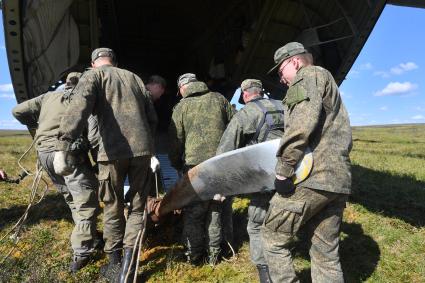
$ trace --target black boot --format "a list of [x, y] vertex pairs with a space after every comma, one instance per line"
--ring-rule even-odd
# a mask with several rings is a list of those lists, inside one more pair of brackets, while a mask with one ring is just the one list
[[259, 274], [259, 282], [262, 283], [271, 283], [272, 281], [270, 277], [269, 272], [268, 265], [257, 265], [257, 269]]
[[[127, 275], [127, 283], [128, 282], [132, 282], [133, 280], [135, 269], [137, 263], [136, 257], [133, 261], [132, 265], [130, 267], [130, 265], [132, 258], [133, 252], [133, 248], [125, 248], [124, 251], [122, 266], [120, 274], [120, 278], [119, 282], [121, 283], [125, 283], [125, 279]], [[127, 272], [128, 273], [128, 277], [127, 274]]]
[[110, 253], [108, 254], [109, 262], [108, 264], [101, 267], [100, 270], [101, 275], [106, 278], [109, 282], [116, 282], [118, 278], [119, 273], [121, 266], [122, 253], [121, 250], [117, 250]]
[[90, 257], [88, 256], [73, 256], [73, 260], [71, 263], [70, 267], [70, 271], [71, 273], [75, 273], [81, 269], [85, 266], [86, 266], [90, 259]]

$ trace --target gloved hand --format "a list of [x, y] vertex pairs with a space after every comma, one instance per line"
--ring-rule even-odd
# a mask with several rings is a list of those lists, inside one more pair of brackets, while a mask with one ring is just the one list
[[213, 198], [213, 200], [217, 201], [222, 202], [226, 199], [226, 197], [220, 194], [215, 194]]
[[72, 154], [66, 151], [56, 151], [54, 157], [53, 163], [54, 171], [58, 174], [64, 176], [70, 175], [75, 169], [77, 164], [76, 159]]
[[154, 156], [151, 157], [151, 162], [150, 166], [154, 174], [160, 167], [160, 163], [158, 159]]
[[274, 184], [275, 190], [281, 195], [286, 196], [292, 194], [295, 190], [295, 186], [293, 182], [292, 178], [286, 178], [284, 179], [276, 177]]

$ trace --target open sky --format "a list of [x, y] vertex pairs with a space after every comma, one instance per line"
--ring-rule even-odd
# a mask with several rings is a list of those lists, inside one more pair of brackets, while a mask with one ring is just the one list
[[[393, 124], [404, 123], [425, 123], [425, 94], [424, 90], [425, 80], [425, 9], [409, 8], [387, 5], [383, 12], [367, 42], [349, 73], [340, 88], [344, 102], [350, 115], [350, 119], [353, 126], [364, 125]], [[0, 21], [0, 129], [25, 129], [11, 116], [11, 110], [16, 104], [8, 68], [4, 37], [3, 21]], [[0, 18], [2, 14], [0, 9]]]

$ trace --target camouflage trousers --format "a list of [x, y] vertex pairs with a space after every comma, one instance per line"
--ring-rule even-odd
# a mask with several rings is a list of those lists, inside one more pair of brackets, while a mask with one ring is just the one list
[[[103, 234], [105, 242], [104, 252], [108, 253], [125, 248], [133, 248], [139, 231], [142, 227], [142, 223], [145, 204], [149, 188], [150, 160], [150, 156], [142, 156], [127, 159], [123, 159], [111, 161], [103, 161], [99, 162], [99, 200], [104, 203], [103, 215], [104, 225], [104, 229]], [[128, 175], [130, 187], [126, 197], [130, 203], [127, 220], [125, 219], [124, 210], [124, 182], [127, 175]]]
[[309, 252], [311, 260], [311, 274], [312, 282], [344, 282], [342, 270], [339, 257], [339, 235], [343, 212], [345, 207], [348, 196], [344, 194], [340, 194], [317, 190], [301, 187], [297, 187], [295, 193], [288, 197], [284, 197], [277, 193], [273, 197], [266, 215], [262, 231], [262, 236], [264, 248], [264, 254], [269, 267], [271, 277], [274, 282], [299, 282], [294, 270], [291, 252], [290, 249], [294, 236], [302, 225], [306, 227], [311, 244]]
[[[222, 212], [224, 207], [226, 207], [226, 212], [230, 202], [230, 210], [231, 208], [231, 202], [229, 201], [223, 203], [212, 200], [210, 201], [203, 201], [193, 203], [183, 208], [183, 242], [187, 249], [186, 253], [190, 259], [197, 259], [203, 256], [207, 248], [209, 256], [218, 256], [221, 250], [221, 245], [223, 238], [231, 241], [230, 237], [233, 237], [233, 233], [229, 231], [229, 228], [227, 227], [225, 236], [223, 236]], [[229, 221], [227, 221], [227, 226], [229, 225]], [[232, 224], [230, 221], [230, 225], [232, 228]]]
[[88, 256], [94, 251], [94, 242], [96, 235], [96, 218], [99, 207], [97, 199], [97, 191], [98, 183], [96, 177], [87, 159], [87, 163], [81, 164], [76, 168], [72, 174], [64, 177], [55, 173], [53, 166], [54, 152], [43, 152], [39, 151], [38, 156], [42, 166], [47, 172], [53, 183], [63, 196], [71, 211], [73, 220], [75, 225], [71, 235], [71, 245], [75, 256]]
[[256, 265], [267, 265], [266, 261], [264, 257], [263, 246], [261, 236], [261, 228], [263, 224], [265, 216], [269, 206], [269, 202], [274, 193], [270, 192], [265, 192], [263, 193], [255, 193], [250, 195], [250, 203], [248, 209], [248, 218], [247, 231], [249, 236], [250, 252], [251, 261]]

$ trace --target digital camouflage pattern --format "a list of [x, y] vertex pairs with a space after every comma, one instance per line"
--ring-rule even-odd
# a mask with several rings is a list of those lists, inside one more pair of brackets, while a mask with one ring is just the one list
[[352, 137], [348, 114], [342, 102], [338, 87], [329, 71], [317, 66], [307, 66], [300, 69], [289, 88], [283, 102], [285, 106], [285, 132], [281, 140], [277, 154], [278, 160], [275, 173], [290, 178], [294, 173], [294, 169], [298, 161], [302, 159], [304, 151], [308, 145], [312, 149], [314, 162], [312, 170], [308, 178], [299, 185], [314, 189], [347, 194], [351, 193], [351, 169], [349, 156], [352, 146]]
[[[57, 189], [63, 196], [71, 211], [73, 220], [75, 225], [71, 235], [71, 245], [76, 256], [88, 256], [94, 251], [94, 242], [96, 235], [96, 215], [99, 208], [97, 198], [97, 191], [98, 181], [92, 169], [88, 158], [87, 153], [80, 153], [83, 161], [70, 175], [64, 177], [55, 173], [53, 166], [54, 153], [60, 122], [70, 102], [66, 97], [70, 90], [68, 86], [64, 91], [49, 92], [19, 104], [12, 111], [17, 120], [26, 125], [31, 129], [37, 129], [34, 138], [37, 141], [35, 145], [38, 152], [38, 158], [42, 166], [46, 171]], [[92, 131], [97, 130], [93, 124]], [[94, 119], [91, 115], [90, 119]]]
[[[276, 106], [268, 99], [262, 97], [258, 97], [250, 101], [239, 111], [235, 114], [224, 132], [217, 150], [217, 155], [226, 152], [247, 146], [258, 142], [257, 140], [253, 141], [258, 126], [261, 122], [264, 116], [263, 111], [254, 103], [257, 101], [263, 105], [268, 111], [276, 111]], [[267, 136], [266, 140], [270, 140], [280, 138], [283, 133], [283, 129], [277, 129], [270, 132]], [[281, 113], [276, 113], [270, 115], [276, 125], [279, 124], [283, 124], [284, 118]], [[266, 133], [267, 125], [264, 123], [259, 131], [258, 140], [263, 140]]]
[[[149, 185], [148, 178], [151, 173], [150, 164], [150, 156], [141, 156], [132, 158], [110, 161], [99, 161], [99, 200], [104, 203], [103, 214], [104, 224], [103, 235], [105, 242], [104, 252], [109, 253], [126, 248], [133, 248], [139, 231], [142, 227], [145, 204], [149, 190]], [[126, 196], [128, 200], [124, 201], [124, 181], [128, 175], [130, 184], [130, 188]], [[127, 220], [124, 215], [124, 208], [127, 201], [130, 203]]]
[[97, 161], [106, 161], [154, 154], [153, 138], [157, 123], [157, 117], [151, 100], [141, 79], [132, 72], [109, 65], [105, 65], [90, 70], [84, 73], [79, 82], [72, 92], [72, 100], [61, 122], [56, 150], [69, 151], [70, 145], [81, 133], [89, 115], [93, 113], [98, 119], [99, 131], [103, 146], [99, 151]]
[[284, 197], [276, 192], [270, 202], [270, 206], [265, 216], [262, 232], [262, 241], [264, 248], [264, 253], [269, 269], [272, 282], [299, 282], [293, 266], [291, 251], [293, 247], [294, 236], [303, 225], [311, 241], [310, 253], [311, 260], [311, 274], [312, 282], [329, 283], [343, 283], [344, 279], [339, 256], [339, 235], [343, 212], [348, 198], [347, 194], [341, 194], [301, 187], [297, 187], [294, 194], [289, 197]]
[[[274, 114], [270, 114], [275, 125], [284, 125], [284, 120], [283, 113], [273, 113], [277, 111], [275, 104], [270, 100], [259, 96], [250, 101], [238, 112], [234, 116], [225, 131], [221, 139], [217, 150], [217, 154], [241, 148], [247, 145], [258, 143], [258, 139], [263, 140], [270, 140], [280, 138], [283, 134], [283, 129], [278, 129], [270, 131], [266, 138], [266, 124], [263, 124], [259, 132], [257, 140], [254, 140], [257, 129], [262, 122], [264, 117], [264, 112], [255, 103], [261, 103], [265, 109]], [[250, 201], [248, 209], [248, 219], [247, 230], [250, 242], [250, 254], [252, 262], [257, 265], [266, 265], [266, 261], [264, 257], [263, 248], [260, 231], [269, 205], [269, 201], [273, 195], [270, 191], [263, 193], [257, 193], [249, 195]], [[276, 100], [275, 103], [281, 103]]]
[[293, 195], [283, 196], [277, 193], [272, 198], [269, 209], [265, 217], [262, 233], [265, 255], [273, 282], [299, 282], [294, 270], [291, 253], [293, 237], [303, 225], [308, 230], [311, 241], [310, 253], [311, 261], [311, 277], [313, 282], [344, 282], [343, 274], [339, 257], [339, 234], [342, 217], [348, 195], [351, 191], [351, 178], [349, 154], [352, 144], [351, 130], [347, 112], [342, 102], [338, 88], [331, 74], [326, 70], [317, 66], [305, 66], [298, 70], [296, 75], [288, 90], [284, 100], [285, 108], [285, 130], [277, 154], [278, 160], [275, 173], [290, 178], [294, 173], [294, 167], [301, 158], [307, 146], [312, 149], [314, 161], [312, 171], [306, 180], [298, 184]]
[[[179, 170], [186, 170], [214, 156], [221, 137], [233, 114], [232, 107], [225, 97], [218, 93], [210, 92], [205, 83], [201, 82], [189, 82], [187, 86], [184, 97], [175, 107], [172, 115], [172, 119], [169, 130], [170, 147], [169, 156], [172, 166]], [[212, 201], [194, 203], [188, 206], [183, 209], [183, 235], [184, 241], [187, 251], [188, 260], [195, 264], [201, 258], [208, 245], [208, 250], [210, 263], [215, 264], [217, 258], [220, 251], [220, 246], [222, 238], [221, 227], [221, 205]]]
[[59, 130], [60, 122], [70, 101], [64, 98], [64, 94], [68, 93], [72, 90], [68, 89], [62, 91], [48, 92], [29, 100], [23, 102], [17, 105], [13, 108], [12, 113], [17, 120], [31, 129], [37, 129], [36, 134], [34, 138], [37, 140], [35, 146], [38, 151], [50, 152], [55, 150], [55, 145], [57, 141], [57, 137]]
[[214, 156], [221, 137], [232, 117], [232, 107], [225, 97], [218, 93], [210, 92], [205, 83], [201, 82], [192, 82], [187, 85], [185, 97], [178, 103], [174, 109], [172, 116], [172, 120], [169, 129], [169, 133], [170, 145], [169, 156], [172, 166], [178, 170], [182, 170], [184, 165], [196, 165]]
[[88, 256], [93, 253], [95, 246], [95, 241], [97, 236], [96, 225], [96, 219], [99, 208], [97, 193], [98, 181], [91, 167], [90, 161], [88, 159], [83, 163], [76, 167], [73, 173], [64, 177], [55, 173], [53, 166], [54, 152], [44, 152], [40, 151], [37, 156], [42, 166], [47, 172], [58, 192], [62, 194], [71, 211], [73, 221], [75, 225], [72, 231], [70, 239], [74, 255], [84, 257]]

